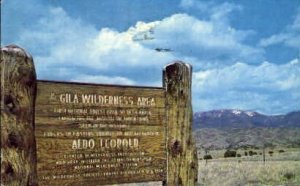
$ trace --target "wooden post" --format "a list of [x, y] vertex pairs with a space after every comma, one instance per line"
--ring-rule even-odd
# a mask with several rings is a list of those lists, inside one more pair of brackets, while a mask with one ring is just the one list
[[198, 163], [196, 150], [194, 142], [192, 138], [192, 117], [191, 94], [191, 89], [192, 67], [189, 65], [179, 61], [165, 67], [163, 74], [164, 79], [163, 83], [166, 90], [166, 103], [167, 125], [167, 149], [168, 153], [167, 170], [167, 186], [191, 186], [195, 185], [197, 181]]
[[36, 90], [36, 75], [32, 57], [23, 49], [14, 45], [1, 48], [1, 62], [0, 66], [1, 74], [1, 185], [24, 186], [30, 186], [37, 185], [36, 172], [36, 147], [34, 131], [34, 109]]

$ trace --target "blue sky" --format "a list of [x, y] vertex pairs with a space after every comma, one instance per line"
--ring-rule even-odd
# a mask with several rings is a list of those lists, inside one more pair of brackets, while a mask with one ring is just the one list
[[[34, 56], [38, 78], [42, 79], [137, 85], [161, 86], [161, 78], [162, 68], [167, 64], [175, 60], [181, 60], [193, 65], [193, 105], [194, 111], [202, 111], [216, 109], [239, 109], [256, 111], [268, 114], [280, 114], [300, 109], [300, 0], [263, 0], [251, 1], [245, 0], [237, 1], [164, 0], [91, 0], [87, 1], [81, 0], [72, 1], [68, 0], [2, 0], [1, 6], [2, 30], [1, 46], [14, 43], [28, 50]], [[172, 52], [157, 52], [155, 48], [169, 48]]]

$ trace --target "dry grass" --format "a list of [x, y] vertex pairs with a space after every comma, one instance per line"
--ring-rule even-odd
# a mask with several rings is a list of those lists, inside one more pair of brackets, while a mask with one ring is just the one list
[[[198, 186], [280, 186], [300, 186], [300, 149], [294, 148], [288, 148], [284, 149], [284, 153], [279, 153], [279, 149], [271, 149], [275, 153], [271, 156], [267, 153], [270, 149], [266, 150], [266, 160], [265, 165], [262, 160], [262, 155], [259, 154], [263, 151], [251, 149], [252, 150], [258, 152], [258, 154], [253, 156], [244, 156], [244, 150], [237, 150], [238, 153], [242, 154], [242, 157], [236, 158], [223, 158], [225, 150], [216, 150], [208, 152], [213, 156], [214, 160], [209, 160], [206, 165], [205, 160], [200, 160], [199, 165]], [[160, 182], [154, 182], [150, 183], [118, 184], [121, 186], [159, 186], [163, 184]], [[205, 154], [201, 151], [201, 155]]]
[[[215, 160], [209, 160], [207, 165], [204, 160], [199, 161], [199, 172], [198, 179], [199, 181], [198, 186], [265, 186], [272, 186], [277, 185], [284, 186], [296, 186], [300, 185], [300, 161], [268, 161], [264, 163], [261, 161], [250, 160], [252, 161], [239, 160], [238, 158], [231, 158], [227, 159], [222, 158]], [[157, 186], [162, 185], [161, 182], [154, 182], [150, 183], [120, 184], [120, 186]]]
[[259, 161], [236, 161], [238, 160], [218, 161], [210, 160], [206, 166], [205, 161], [200, 161], [199, 166], [199, 185], [212, 186], [217, 186], [222, 185], [222, 186], [253, 185], [300, 185], [300, 161], [269, 161], [264, 164], [263, 162]]

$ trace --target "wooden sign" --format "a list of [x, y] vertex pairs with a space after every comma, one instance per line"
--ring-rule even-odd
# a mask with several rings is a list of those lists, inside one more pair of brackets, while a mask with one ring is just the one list
[[35, 132], [37, 145], [37, 167], [39, 182], [42, 185], [99, 185], [132, 182], [157, 181], [162, 181], [166, 179], [166, 132], [165, 111], [164, 90], [161, 88], [149, 88], [122, 86], [113, 86], [77, 83], [67, 83], [44, 81], [38, 81], [38, 86], [36, 104], [36, 128]]
[[175, 186], [192, 186], [196, 184], [198, 166], [196, 149], [193, 141], [191, 128], [192, 120], [191, 89], [192, 69], [190, 65], [178, 61], [166, 66], [163, 71], [163, 87], [141, 87], [62, 82], [36, 80], [35, 70], [32, 57], [23, 49], [14, 45], [1, 48], [1, 61], [0, 66], [2, 79], [1, 86], [1, 185], [41, 185], [52, 186], [59, 185], [88, 186], [127, 183], [155, 181], [162, 181], [162, 185]]

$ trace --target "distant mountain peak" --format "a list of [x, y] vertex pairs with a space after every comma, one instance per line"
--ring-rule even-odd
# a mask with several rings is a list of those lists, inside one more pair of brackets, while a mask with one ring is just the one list
[[300, 111], [291, 112], [285, 115], [272, 115], [268, 116], [257, 112], [240, 110], [241, 109], [223, 109], [219, 110], [214, 110], [202, 112], [198, 112], [194, 114], [194, 127], [199, 128], [221, 128], [225, 127], [234, 128], [261, 127], [300, 127]]
[[239, 115], [243, 112], [241, 110], [233, 109], [232, 112], [234, 114]]
[[257, 113], [249, 111], [248, 111], [244, 112], [249, 116], [252, 117]]

